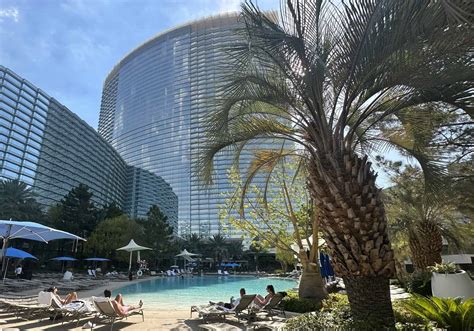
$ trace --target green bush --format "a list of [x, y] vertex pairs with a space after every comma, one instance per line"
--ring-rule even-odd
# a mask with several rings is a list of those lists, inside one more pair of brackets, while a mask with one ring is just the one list
[[284, 310], [292, 312], [303, 313], [315, 311], [321, 308], [321, 304], [312, 300], [308, 299], [303, 299], [292, 297], [286, 297], [283, 301], [282, 303]]
[[406, 288], [408, 292], [428, 296], [432, 295], [431, 288], [431, 272], [421, 271], [416, 271], [410, 275], [407, 280]]
[[420, 317], [424, 320], [434, 322], [439, 327], [447, 328], [453, 331], [465, 331], [474, 329], [474, 299], [469, 299], [462, 302], [460, 298], [452, 298], [424, 297], [419, 295], [415, 295], [412, 299], [404, 301], [403, 306], [409, 311], [415, 315]]
[[332, 293], [328, 295], [328, 296], [324, 301], [323, 299], [321, 311], [329, 311], [343, 309], [349, 307], [349, 301], [347, 295], [343, 294], [336, 293]]

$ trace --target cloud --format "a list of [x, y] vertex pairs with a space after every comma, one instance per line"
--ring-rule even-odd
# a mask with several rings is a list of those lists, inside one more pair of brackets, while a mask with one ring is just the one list
[[12, 7], [10, 8], [4, 8], [0, 9], [0, 23], [4, 21], [6, 19], [10, 19], [14, 21], [14, 22], [18, 22], [19, 20], [19, 10], [16, 8]]

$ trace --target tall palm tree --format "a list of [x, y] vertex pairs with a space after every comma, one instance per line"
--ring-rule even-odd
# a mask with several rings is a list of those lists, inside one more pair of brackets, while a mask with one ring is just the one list
[[226, 84], [215, 104], [216, 110], [208, 119], [208, 140], [197, 166], [206, 181], [212, 182], [214, 157], [221, 151], [231, 149], [238, 154], [257, 141], [283, 141], [281, 150], [260, 154], [253, 165], [253, 170], [269, 167], [278, 159], [287, 155], [301, 155], [309, 172], [309, 187], [321, 220], [321, 226], [337, 274], [344, 278], [354, 319], [369, 319], [381, 325], [393, 326], [394, 322], [389, 290], [389, 278], [394, 274], [394, 259], [388, 236], [385, 212], [368, 157], [377, 144], [363, 138], [368, 133], [375, 137], [379, 132], [379, 124], [399, 111], [419, 104], [436, 103], [463, 109], [472, 113], [473, 109], [469, 101], [473, 72], [469, 49], [470, 30], [468, 1], [442, 1], [358, 0], [333, 3], [320, 0], [286, 0], [282, 3], [279, 19], [272, 13], [263, 12], [249, 1], [242, 6], [242, 43], [236, 42], [227, 50], [231, 63], [222, 63], [222, 77], [217, 78]]

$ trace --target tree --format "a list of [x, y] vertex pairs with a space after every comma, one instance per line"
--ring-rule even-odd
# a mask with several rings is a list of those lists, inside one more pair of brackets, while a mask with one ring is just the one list
[[461, 194], [456, 194], [456, 191], [444, 189], [437, 193], [437, 198], [430, 197], [430, 193], [426, 188], [425, 180], [420, 169], [411, 166], [401, 167], [396, 164], [391, 166], [394, 173], [392, 180], [394, 186], [384, 191], [384, 197], [386, 201], [389, 226], [392, 238], [396, 238], [403, 248], [404, 243], [409, 250], [415, 270], [425, 270], [429, 267], [442, 262], [443, 237], [457, 247], [461, 247], [470, 240], [469, 231], [472, 235], [472, 224], [464, 222], [463, 216], [458, 209], [458, 202]]
[[98, 217], [99, 221], [106, 219], [113, 218], [123, 215], [124, 213], [121, 208], [119, 208], [115, 202], [111, 202], [100, 209], [98, 213]]
[[183, 243], [184, 248], [186, 248], [189, 252], [196, 253], [200, 253], [203, 248], [203, 244], [202, 237], [195, 233], [192, 233], [186, 237]]
[[50, 209], [49, 215], [55, 218], [50, 221], [59, 229], [73, 233], [82, 237], [87, 238], [95, 228], [98, 222], [98, 212], [94, 204], [91, 199], [93, 195], [85, 184], [81, 184], [73, 189], [57, 204]]
[[[242, 231], [249, 238], [259, 238], [258, 244], [263, 248], [276, 248], [280, 256], [292, 256], [297, 254], [303, 266], [303, 272], [299, 286], [299, 297], [322, 301], [327, 295], [319, 269], [318, 252], [318, 246], [310, 242], [307, 238], [313, 238], [314, 243], [318, 243], [319, 220], [314, 214], [312, 208], [313, 203], [306, 188], [306, 177], [304, 169], [295, 169], [295, 157], [287, 157], [274, 167], [264, 186], [260, 185], [247, 186], [235, 168], [230, 171], [229, 178], [233, 192], [230, 198], [226, 200], [225, 206], [221, 211], [221, 220], [224, 224], [228, 223], [232, 226]], [[293, 251], [293, 244], [298, 247], [297, 251]], [[309, 255], [307, 252], [305, 247], [309, 247]]]
[[297, 260], [296, 260], [294, 252], [289, 252], [289, 251], [276, 248], [276, 258], [280, 263], [282, 267], [283, 272], [287, 272], [288, 270], [288, 266], [290, 265], [294, 265]]
[[217, 266], [220, 267], [224, 258], [227, 257], [227, 244], [226, 239], [223, 235], [219, 234], [215, 235], [213, 235], [209, 240], [209, 248], [211, 252], [213, 252], [214, 256], [214, 260], [217, 262]]
[[152, 248], [155, 261], [158, 266], [159, 259], [162, 259], [168, 257], [170, 252], [174, 252], [174, 248], [172, 244], [173, 238], [173, 229], [167, 221], [167, 216], [163, 213], [157, 205], [152, 205], [147, 213], [147, 219], [140, 222], [144, 230], [144, 238], [145, 246]]
[[224, 86], [215, 102], [215, 110], [207, 119], [207, 139], [197, 166], [206, 182], [212, 182], [214, 157], [224, 150], [233, 149], [238, 155], [253, 143], [270, 140], [283, 141], [281, 150], [261, 155], [254, 164], [255, 172], [274, 163], [275, 159], [291, 155], [300, 156], [308, 169], [309, 187], [336, 273], [344, 279], [353, 317], [357, 320], [370, 320], [382, 326], [394, 326], [394, 320], [389, 289], [389, 279], [394, 273], [394, 257], [387, 231], [386, 215], [369, 157], [377, 146], [380, 124], [406, 108], [416, 114], [416, 106], [422, 104], [440, 104], [449, 109], [458, 108], [472, 115], [471, 93], [473, 72], [469, 44], [471, 36], [468, 2], [456, 1], [438, 1], [356, 0], [333, 3], [320, 0], [285, 0], [281, 7], [280, 20], [248, 2], [242, 6], [242, 42], [234, 41], [227, 51], [231, 59], [218, 79]]
[[36, 202], [34, 193], [32, 191], [25, 183], [18, 180], [0, 180], [0, 219], [27, 220], [38, 221], [43, 219], [43, 213], [40, 205]]
[[127, 245], [131, 239], [140, 240], [144, 237], [144, 230], [140, 224], [133, 220], [129, 219], [125, 214], [117, 217], [101, 221], [93, 231], [85, 245], [87, 252], [96, 256], [104, 256], [114, 260], [125, 262], [129, 262], [129, 253], [121, 251], [116, 251], [117, 248]]

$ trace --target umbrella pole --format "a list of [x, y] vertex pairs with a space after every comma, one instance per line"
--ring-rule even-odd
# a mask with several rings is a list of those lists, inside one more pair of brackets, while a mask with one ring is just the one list
[[6, 277], [7, 273], [8, 263], [9, 259], [5, 258], [7, 262], [6, 261], [6, 266], [5, 271], [3, 277], [3, 282], [5, 282]]
[[133, 251], [130, 251], [129, 267], [129, 273], [131, 272], [132, 260]]
[[1, 264], [1, 268], [2, 274], [5, 269], [6, 252], [8, 243], [8, 236], [10, 235], [11, 227], [10, 225], [9, 228], [9, 229], [5, 238], [3, 238], [3, 241], [1, 259], [2, 263]]

